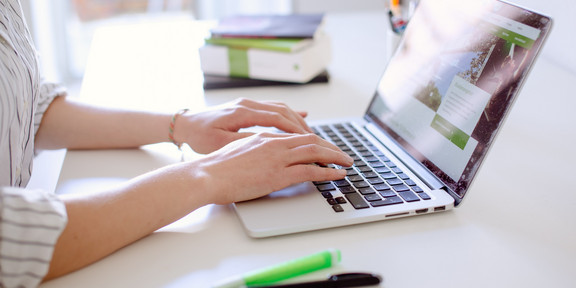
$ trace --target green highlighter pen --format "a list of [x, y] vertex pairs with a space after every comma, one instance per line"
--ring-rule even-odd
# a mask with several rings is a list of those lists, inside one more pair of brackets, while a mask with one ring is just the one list
[[223, 281], [211, 287], [214, 288], [240, 288], [249, 286], [266, 285], [322, 269], [328, 268], [340, 262], [341, 260], [341, 254], [339, 250], [331, 249], [313, 254], [272, 266], [249, 272]]

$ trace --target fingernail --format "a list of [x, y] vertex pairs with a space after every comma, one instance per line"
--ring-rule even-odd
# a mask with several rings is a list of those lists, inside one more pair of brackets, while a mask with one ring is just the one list
[[346, 155], [348, 159], [348, 163], [350, 163], [350, 167], [354, 162], [354, 160], [350, 155], [346, 154], [345, 154]]

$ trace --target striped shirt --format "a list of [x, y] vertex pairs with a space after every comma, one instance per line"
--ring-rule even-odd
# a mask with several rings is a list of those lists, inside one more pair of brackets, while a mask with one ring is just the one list
[[54, 98], [65, 93], [63, 89], [56, 85], [44, 82], [40, 75], [36, 52], [24, 18], [19, 0], [0, 0], [0, 287], [37, 287], [47, 272], [56, 241], [66, 225], [67, 219], [64, 204], [54, 195], [46, 191], [25, 189], [31, 175], [34, 155], [34, 138], [44, 113]]

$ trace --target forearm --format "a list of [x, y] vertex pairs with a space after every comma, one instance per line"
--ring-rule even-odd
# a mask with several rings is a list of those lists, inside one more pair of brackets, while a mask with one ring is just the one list
[[309, 163], [331, 163], [347, 167], [353, 164], [353, 159], [333, 145], [312, 134], [303, 135], [262, 133], [233, 142], [214, 152], [193, 161], [177, 163], [146, 174], [133, 180], [122, 186], [106, 192], [87, 194], [79, 193], [62, 196], [68, 213], [68, 224], [56, 244], [47, 280], [70, 272], [94, 262], [207, 204], [227, 204], [257, 198], [289, 186], [306, 181], [323, 181], [341, 179], [346, 175], [346, 170], [323, 167]]
[[156, 113], [133, 111], [118, 110], [106, 108], [89, 106], [64, 97], [58, 97], [52, 103], [44, 116], [39, 130], [36, 136], [36, 149], [57, 149], [61, 148], [80, 149], [125, 148], [136, 147], [149, 144], [168, 141], [168, 128], [172, 115]]
[[[195, 172], [194, 166], [190, 165], [182, 169], [183, 164], [177, 164], [146, 174], [131, 181], [120, 187], [109, 191], [87, 195], [83, 194], [76, 194], [64, 196], [69, 222], [57, 243], [46, 279], [57, 277], [73, 271], [90, 264], [139, 239], [166, 225], [175, 221], [196, 209], [210, 202], [205, 193], [197, 193], [203, 190], [203, 177]], [[199, 187], [193, 190], [189, 187]]]

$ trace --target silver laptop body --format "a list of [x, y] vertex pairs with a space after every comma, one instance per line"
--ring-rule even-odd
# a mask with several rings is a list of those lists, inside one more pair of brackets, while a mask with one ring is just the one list
[[[235, 209], [248, 234], [253, 237], [266, 237], [444, 211], [457, 207], [461, 203], [539, 52], [552, 25], [550, 17], [501, 1], [481, 1], [438, 0], [421, 2], [405, 31], [403, 39], [380, 80], [371, 103], [362, 119], [340, 119], [311, 123], [321, 136], [341, 145], [352, 154], [362, 154], [346, 179], [327, 183], [302, 183], [257, 199], [234, 204]], [[351, 135], [361, 139], [354, 141]]]

